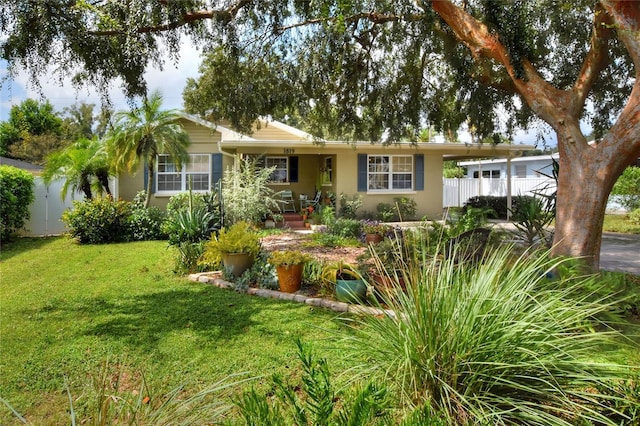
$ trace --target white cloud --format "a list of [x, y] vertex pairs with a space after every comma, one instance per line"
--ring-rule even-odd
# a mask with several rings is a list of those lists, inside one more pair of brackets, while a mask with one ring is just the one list
[[[2, 87], [0, 105], [0, 121], [5, 121], [8, 117], [9, 111], [12, 105], [19, 104], [27, 98], [41, 99], [41, 94], [52, 103], [56, 111], [60, 111], [64, 108], [80, 102], [91, 103], [99, 106], [101, 102], [100, 97], [94, 87], [84, 87], [77, 89], [72, 85], [70, 77], [61, 81], [53, 72], [42, 76], [39, 81], [41, 90], [31, 83], [29, 75], [25, 72], [20, 72], [14, 79], [2, 82]], [[201, 61], [200, 53], [190, 41], [186, 39], [180, 50], [179, 61], [175, 64], [167, 58], [163, 71], [150, 67], [144, 75], [150, 91], [157, 89], [163, 94], [165, 108], [182, 108], [182, 93], [187, 77], [198, 77], [198, 69]], [[109, 92], [115, 110], [129, 109], [119, 81], [111, 85]], [[6, 75], [6, 63], [2, 63], [0, 70], [0, 79]]]

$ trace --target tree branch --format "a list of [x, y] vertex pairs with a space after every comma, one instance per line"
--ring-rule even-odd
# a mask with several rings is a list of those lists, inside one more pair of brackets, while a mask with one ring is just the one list
[[478, 63], [482, 64], [482, 58], [492, 59], [503, 66], [510, 78], [517, 93], [521, 95], [535, 113], [554, 128], [563, 124], [565, 120], [570, 119], [577, 121], [577, 116], [570, 116], [566, 110], [568, 96], [567, 92], [557, 89], [543, 79], [527, 58], [523, 60], [523, 67], [525, 72], [526, 80], [518, 78], [506, 48], [496, 36], [492, 35], [487, 27], [468, 13], [448, 0], [432, 0], [432, 8], [450, 27], [458, 39], [468, 47], [472, 55]]
[[591, 47], [585, 59], [581, 70], [577, 78], [571, 91], [571, 101], [570, 106], [572, 114], [579, 114], [584, 107], [588, 95], [593, 85], [598, 78], [601, 72], [608, 64], [610, 60], [608, 53], [608, 41], [611, 37], [612, 18], [603, 8], [601, 4], [597, 2], [594, 17], [594, 25], [590, 45]]
[[[390, 22], [404, 21], [411, 22], [417, 21], [423, 18], [423, 16], [418, 14], [408, 15], [395, 15], [393, 14], [389, 15], [378, 12], [372, 11], [368, 12], [360, 13], [341, 18], [346, 22], [350, 23], [362, 20], [367, 20], [375, 25], [384, 24]], [[311, 25], [333, 22], [339, 19], [338, 17], [328, 17], [324, 18], [310, 19], [278, 28], [279, 31], [284, 32], [296, 28]]]
[[[179, 20], [158, 25], [143, 26], [136, 29], [135, 32], [140, 34], [147, 33], [155, 33], [169, 31], [189, 24], [198, 21], [207, 20], [216, 17], [220, 17], [226, 20], [231, 20], [245, 6], [250, 3], [250, 0], [239, 0], [227, 9], [215, 10], [202, 10], [185, 13]], [[89, 31], [88, 34], [99, 36], [109, 36], [122, 35], [128, 32], [120, 29]]]

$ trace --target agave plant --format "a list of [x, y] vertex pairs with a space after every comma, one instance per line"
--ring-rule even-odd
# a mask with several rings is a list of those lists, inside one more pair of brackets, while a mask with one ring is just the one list
[[431, 407], [434, 414], [448, 424], [529, 424], [534, 425], [621, 424], [610, 420], [617, 416], [632, 424], [628, 415], [616, 411], [615, 387], [631, 376], [632, 368], [606, 361], [606, 349], [621, 344], [620, 335], [599, 323], [597, 318], [610, 308], [609, 304], [586, 289], [595, 289], [595, 277], [577, 277], [573, 275], [551, 279], [549, 273], [566, 261], [550, 258], [546, 252], [536, 256], [529, 252], [514, 260], [510, 247], [502, 247], [488, 253], [480, 264], [454, 264], [453, 259], [433, 259], [428, 257], [429, 249], [416, 250], [423, 258], [405, 263], [411, 268], [404, 273], [407, 291], [396, 290], [385, 302], [393, 311], [394, 315], [365, 317], [357, 322], [350, 346], [363, 362], [359, 369], [362, 375], [387, 384], [401, 397], [406, 407]]

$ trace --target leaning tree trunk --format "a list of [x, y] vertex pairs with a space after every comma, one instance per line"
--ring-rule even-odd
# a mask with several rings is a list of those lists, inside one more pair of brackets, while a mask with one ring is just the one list
[[146, 196], [145, 201], [144, 208], [148, 208], [150, 203], [151, 197], [151, 191], [153, 187], [154, 173], [155, 163], [151, 161], [148, 161], [148, 175], [146, 191]]

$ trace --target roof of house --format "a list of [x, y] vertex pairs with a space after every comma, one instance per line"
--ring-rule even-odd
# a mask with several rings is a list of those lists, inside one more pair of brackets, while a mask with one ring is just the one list
[[[550, 163], [553, 159], [559, 159], [559, 153], [554, 153], [552, 154], [541, 155], [535, 156], [524, 156], [515, 158], [511, 158], [511, 163], [520, 162], [524, 162], [547, 161]], [[462, 161], [457, 164], [460, 166], [471, 166], [481, 164], [486, 165], [497, 164], [501, 164], [506, 163], [507, 159], [505, 158], [496, 158], [492, 159], [485, 159], [469, 161]]]
[[0, 165], [4, 165], [11, 166], [21, 169], [29, 171], [33, 173], [38, 173], [43, 171], [43, 167], [35, 164], [30, 163], [20, 160], [13, 159], [5, 157], [0, 157]]
[[[317, 147], [318, 149], [345, 150], [356, 150], [371, 149], [374, 144], [370, 141], [330, 141], [319, 139], [308, 133], [268, 117], [260, 117], [254, 129], [255, 133], [251, 136], [237, 132], [223, 124], [213, 123], [190, 114], [182, 113], [183, 118], [212, 129], [221, 133], [220, 146], [226, 148], [237, 148], [241, 147], [252, 148], [278, 147], [297, 148]], [[502, 144], [495, 145], [486, 144], [453, 143], [431, 142], [403, 142], [403, 143], [375, 146], [394, 151], [405, 150], [439, 153], [447, 160], [457, 160], [482, 157], [519, 157], [523, 151], [535, 148], [528, 145]], [[286, 134], [286, 137], [275, 139], [269, 139], [273, 134], [277, 136], [278, 132]], [[274, 133], [268, 131], [269, 128], [278, 130]]]

